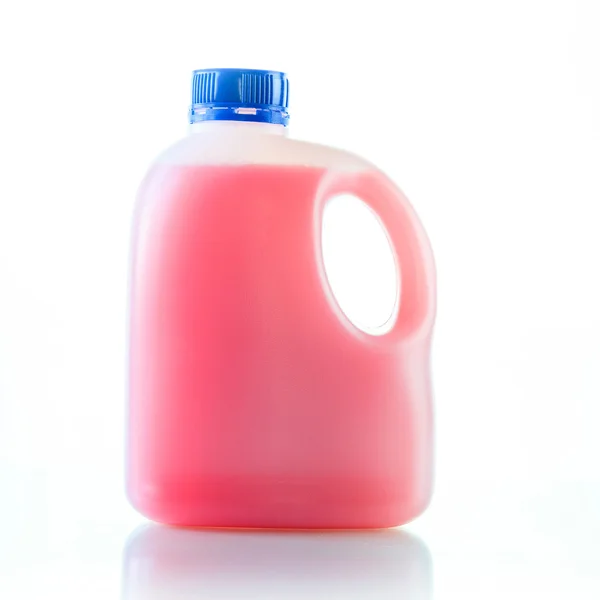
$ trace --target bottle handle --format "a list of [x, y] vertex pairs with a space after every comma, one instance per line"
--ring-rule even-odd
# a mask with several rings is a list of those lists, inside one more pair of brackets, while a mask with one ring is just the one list
[[388, 177], [379, 171], [371, 170], [358, 172], [332, 172], [324, 177], [317, 194], [315, 222], [317, 226], [315, 238], [318, 242], [318, 260], [323, 283], [330, 299], [339, 309], [325, 273], [321, 245], [321, 231], [323, 210], [328, 200], [337, 195], [350, 194], [357, 197], [368, 205], [379, 218], [385, 229], [393, 251], [401, 285], [401, 292], [397, 307], [395, 323], [389, 331], [379, 336], [369, 335], [352, 325], [353, 329], [372, 340], [400, 341], [431, 330], [435, 313], [435, 267], [430, 243], [417, 215], [405, 196]]

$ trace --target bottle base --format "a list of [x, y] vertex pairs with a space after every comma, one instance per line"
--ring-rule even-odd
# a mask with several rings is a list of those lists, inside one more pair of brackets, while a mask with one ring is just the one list
[[169, 526], [208, 529], [296, 530], [328, 530], [383, 529], [404, 525], [417, 517], [428, 507], [429, 495], [404, 492], [396, 486], [382, 484], [360, 485], [355, 481], [333, 484], [329, 479], [326, 485], [310, 485], [303, 481], [285, 482], [217, 482], [189, 485], [146, 486], [144, 491], [130, 489], [129, 498], [135, 509], [150, 520]]

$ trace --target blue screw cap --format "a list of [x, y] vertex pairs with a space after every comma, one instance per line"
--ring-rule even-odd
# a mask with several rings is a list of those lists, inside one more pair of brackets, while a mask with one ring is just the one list
[[227, 120], [265, 122], [287, 126], [289, 119], [288, 110], [289, 84], [285, 72], [248, 69], [206, 69], [194, 71], [192, 81], [192, 96], [189, 117], [190, 124], [208, 120]]

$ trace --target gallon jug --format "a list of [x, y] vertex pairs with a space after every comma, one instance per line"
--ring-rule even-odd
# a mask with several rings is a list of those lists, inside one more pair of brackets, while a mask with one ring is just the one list
[[[435, 274], [430, 244], [415, 212], [401, 191], [372, 164], [346, 151], [287, 138], [289, 85], [285, 74], [272, 71], [221, 69], [195, 71], [193, 77], [189, 135], [165, 151], [150, 169], [140, 189], [134, 218], [130, 299], [130, 341], [127, 491], [133, 507], [154, 521], [181, 526], [257, 528], [380, 528], [400, 525], [419, 515], [429, 502], [432, 484], [432, 395], [430, 377], [430, 343], [435, 310]], [[401, 284], [392, 327], [381, 335], [372, 335], [353, 324], [339, 306], [326, 275], [320, 241], [324, 204], [339, 194], [352, 194], [372, 208], [387, 232]], [[379, 113], [367, 110], [362, 115], [379, 128]]]

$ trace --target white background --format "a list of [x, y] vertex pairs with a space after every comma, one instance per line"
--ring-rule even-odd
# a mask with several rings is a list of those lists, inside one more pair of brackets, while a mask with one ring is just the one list
[[[2, 3], [0, 13], [0, 591], [10, 598], [266, 598], [598, 598], [600, 589], [600, 5], [594, 0], [418, 0], [343, 2], [76, 1]], [[130, 218], [136, 187], [156, 153], [184, 134], [191, 69], [232, 65], [285, 70], [291, 78], [292, 136], [344, 147], [367, 157], [389, 173], [412, 200], [432, 240], [438, 266], [439, 308], [434, 344], [434, 371], [437, 419], [437, 492], [428, 512], [408, 527], [418, 538], [393, 537], [383, 543], [376, 533], [356, 539], [272, 537], [214, 538], [203, 532], [181, 542], [174, 531], [158, 530], [188, 560], [186, 568], [165, 568], [156, 585], [144, 584], [155, 568], [131, 555], [155, 552], [152, 531], [139, 535], [121, 562], [128, 534], [143, 520], [128, 507], [122, 491], [127, 259]], [[195, 544], [221, 547], [222, 562], [203, 564]]]

